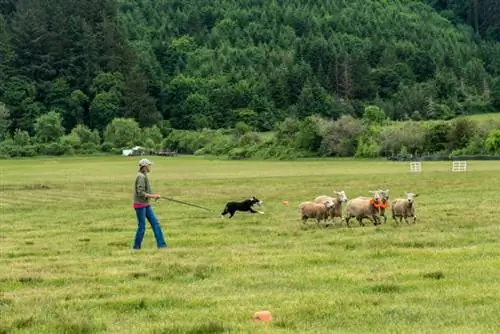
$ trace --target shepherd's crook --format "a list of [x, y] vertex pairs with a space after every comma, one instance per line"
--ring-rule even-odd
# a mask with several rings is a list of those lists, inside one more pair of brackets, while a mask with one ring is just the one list
[[[207, 208], [194, 204], [178, 200], [173, 199], [173, 198], [164, 197], [160, 198], [163, 199], [175, 202], [182, 204], [183, 204], [195, 207], [209, 211], [213, 211], [211, 209]], [[156, 203], [158, 200], [160, 199], [156, 199]]]

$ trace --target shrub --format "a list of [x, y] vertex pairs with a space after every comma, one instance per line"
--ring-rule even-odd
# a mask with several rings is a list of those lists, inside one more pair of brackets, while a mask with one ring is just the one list
[[361, 120], [353, 118], [352, 116], [344, 115], [340, 119], [325, 126], [319, 151], [321, 155], [328, 156], [334, 156], [341, 157], [354, 156], [358, 145], [358, 141], [365, 128]]
[[39, 152], [41, 155], [54, 156], [59, 156], [64, 155], [67, 149], [64, 145], [59, 142], [50, 142], [52, 143], [47, 143], [39, 144]]

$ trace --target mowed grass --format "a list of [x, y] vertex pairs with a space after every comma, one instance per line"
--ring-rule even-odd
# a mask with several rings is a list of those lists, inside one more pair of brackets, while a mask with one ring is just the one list
[[[149, 224], [141, 252], [131, 251], [136, 225], [131, 199], [138, 158], [113, 157], [3, 160], [0, 165], [0, 290], [0, 333], [265, 333], [265, 327], [251, 320], [253, 312], [268, 309], [274, 316], [267, 333], [490, 333], [500, 331], [500, 235], [499, 214], [500, 162], [468, 162], [468, 173], [450, 173], [451, 162], [424, 162], [422, 174], [411, 174], [407, 163], [338, 160], [277, 162], [205, 160], [201, 158], [181, 157], [169, 158], [153, 157], [154, 169], [150, 177], [153, 189], [161, 194], [211, 208], [212, 212], [166, 201], [153, 204], [169, 244], [169, 249], [157, 250]], [[318, 195], [331, 193], [333, 188], [346, 191], [348, 197], [367, 196], [370, 189], [389, 188], [392, 200], [408, 191], [417, 193], [417, 223], [396, 225], [389, 216], [386, 223], [377, 228], [368, 223], [362, 228], [354, 219], [351, 229], [337, 221], [334, 227], [320, 228], [311, 220], [308, 227], [302, 227], [296, 205]], [[226, 201], [243, 199], [253, 194], [264, 202], [265, 215], [238, 213], [231, 219], [221, 220], [219, 214]], [[290, 207], [283, 206], [282, 200], [290, 201]]]

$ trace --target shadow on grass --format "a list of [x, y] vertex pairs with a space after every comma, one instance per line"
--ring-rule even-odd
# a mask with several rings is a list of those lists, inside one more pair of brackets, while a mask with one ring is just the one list
[[11, 333], [19, 331], [23, 331], [30, 328], [35, 326], [36, 324], [35, 319], [32, 317], [23, 317], [13, 321], [10, 325], [6, 325], [6, 324], [0, 326], [0, 334], [4, 334]]
[[41, 277], [31, 276], [24, 276], [26, 277], [21, 277], [16, 280], [24, 285], [28, 285], [31, 286], [41, 284], [43, 283], [43, 279]]
[[118, 311], [125, 313], [130, 312], [135, 312], [143, 310], [148, 310], [160, 308], [164, 308], [185, 307], [186, 305], [185, 301], [176, 298], [164, 297], [165, 298], [154, 300], [143, 299], [145, 298], [130, 300], [116, 300], [106, 301], [104, 305], [106, 308]]
[[385, 283], [383, 284], [379, 284], [367, 286], [363, 288], [363, 292], [368, 293], [386, 294], [397, 293], [403, 292], [404, 288], [396, 284]]
[[230, 332], [230, 328], [220, 323], [212, 322], [202, 324], [198, 325], [188, 328], [183, 327], [167, 328], [158, 330], [153, 333], [157, 334], [212, 334], [219, 333]]
[[155, 270], [155, 274], [152, 276], [152, 280], [159, 281], [166, 281], [178, 279], [187, 280], [202, 280], [207, 279], [211, 277], [216, 273], [220, 272], [220, 268], [215, 266], [209, 265], [202, 265], [202, 264], [194, 266], [184, 265], [176, 263], [167, 265], [163, 265], [159, 267]]
[[433, 272], [430, 272], [422, 274], [422, 277], [428, 279], [432, 279], [439, 280], [444, 278], [444, 273], [441, 271], [437, 271]]
[[410, 248], [429, 248], [441, 246], [443, 245], [438, 245], [438, 243], [434, 241], [405, 241], [401, 242], [394, 242], [391, 244], [397, 247]]

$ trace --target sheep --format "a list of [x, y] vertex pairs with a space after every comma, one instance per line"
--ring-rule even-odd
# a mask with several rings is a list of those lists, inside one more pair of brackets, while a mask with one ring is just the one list
[[347, 204], [346, 221], [347, 226], [350, 228], [349, 221], [352, 217], [356, 217], [360, 225], [365, 225], [362, 221], [363, 218], [367, 218], [375, 224], [373, 225], [377, 225], [381, 223], [380, 216], [379, 203], [381, 202], [382, 196], [379, 191], [369, 191], [374, 197], [359, 197], [349, 200]]
[[316, 203], [308, 201], [300, 203], [298, 207], [301, 215], [302, 222], [304, 225], [309, 218], [315, 218], [319, 227], [321, 219], [324, 219], [325, 222], [328, 217], [328, 211], [336, 205], [332, 200], [327, 200], [323, 203]]
[[[380, 199], [374, 203], [374, 205], [379, 211], [379, 216], [384, 218], [384, 224], [387, 220], [387, 218], [385, 214], [385, 210], [389, 207], [389, 189], [383, 190], [380, 189], [376, 191], [379, 195], [378, 198]], [[365, 217], [363, 218], [367, 218], [369, 217]]]
[[389, 189], [384, 190], [380, 190], [379, 188], [378, 192], [381, 196], [381, 203], [379, 203], [379, 208], [380, 216], [384, 218], [384, 224], [387, 220], [387, 218], [385, 214], [385, 211], [388, 206], [389, 202]]
[[316, 197], [314, 200], [315, 203], [323, 203], [328, 200], [332, 200], [335, 204], [333, 208], [330, 208], [329, 213], [328, 211], [328, 216], [331, 217], [333, 223], [335, 217], [341, 217], [341, 223], [343, 219], [342, 212], [342, 204], [347, 202], [348, 198], [343, 190], [339, 192], [335, 192], [337, 196], [336, 197], [332, 197], [324, 195]]
[[402, 199], [403, 198], [395, 199], [392, 203], [392, 217], [398, 224], [396, 217], [400, 217], [399, 224], [404, 217], [406, 223], [409, 224], [407, 217], [413, 217], [413, 223], [416, 223], [415, 206], [414, 198], [419, 196], [413, 193], [409, 192], [406, 194], [406, 198]]

